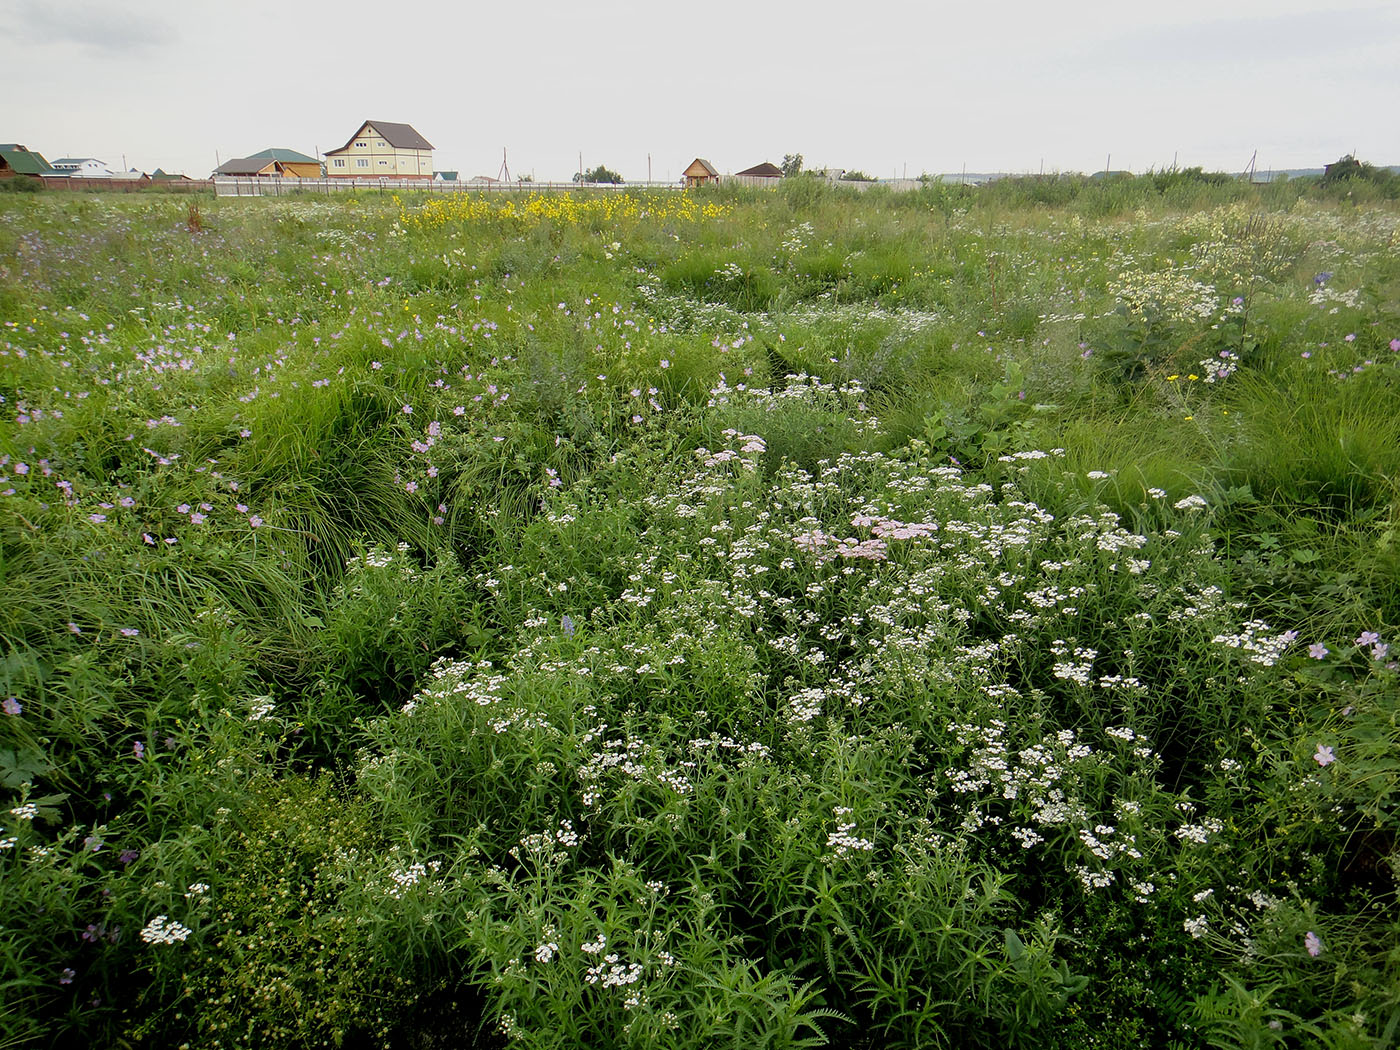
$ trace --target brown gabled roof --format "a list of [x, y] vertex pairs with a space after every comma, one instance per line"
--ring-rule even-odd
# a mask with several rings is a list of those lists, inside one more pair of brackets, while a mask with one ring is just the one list
[[[720, 173], [705, 159], [697, 157], [694, 162], [686, 168], [683, 174], [693, 177], [699, 177], [702, 175], [718, 178]], [[702, 172], [692, 174], [692, 170], [697, 164], [701, 166]]]
[[223, 163], [216, 169], [215, 174], [236, 176], [245, 175], [256, 175], [273, 166], [275, 162], [265, 158], [237, 158]]
[[408, 124], [366, 120], [343, 146], [331, 151], [327, 151], [327, 155], [341, 152], [348, 149], [354, 141], [366, 127], [372, 127], [395, 149], [419, 149], [432, 150], [436, 148]]
[[773, 177], [782, 177], [782, 170], [778, 167], [769, 162], [765, 162], [735, 174], [742, 176]]

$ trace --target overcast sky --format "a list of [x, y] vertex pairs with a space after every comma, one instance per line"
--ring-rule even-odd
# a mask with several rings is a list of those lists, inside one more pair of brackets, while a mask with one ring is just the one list
[[1237, 173], [1257, 150], [1259, 170], [1320, 166], [1350, 152], [1375, 163], [1400, 164], [1400, 4], [1393, 0], [1173, 0], [1151, 4], [1135, 0], [955, 0], [679, 2], [675, 0], [494, 0], [488, 3], [249, 0], [0, 0], [0, 136], [54, 157], [73, 155], [206, 177], [217, 162], [276, 146], [312, 153], [342, 146], [366, 118], [409, 123], [436, 146], [435, 167], [495, 176], [507, 147], [511, 174], [566, 180], [578, 167], [604, 164], [633, 180], [673, 180], [697, 154], [727, 172], [801, 152], [808, 165], [860, 169], [878, 177], [961, 171], [1082, 171], [1163, 168], [1174, 162]]

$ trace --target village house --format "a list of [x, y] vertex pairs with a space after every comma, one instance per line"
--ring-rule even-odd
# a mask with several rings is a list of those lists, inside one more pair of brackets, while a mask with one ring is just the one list
[[51, 165], [40, 153], [28, 150], [25, 146], [15, 143], [0, 143], [0, 179], [18, 176], [26, 176], [37, 178], [54, 173]]
[[433, 176], [432, 152], [434, 147], [410, 125], [378, 121], [366, 121], [344, 146], [326, 152], [326, 176], [338, 178], [379, 178], [432, 180]]
[[697, 157], [683, 172], [684, 185], [688, 188], [692, 188], [706, 184], [716, 184], [721, 180], [718, 172], [707, 160]]
[[95, 158], [63, 157], [52, 161], [52, 175], [79, 178], [113, 178], [115, 174], [105, 163]]
[[217, 176], [257, 177], [267, 178], [319, 178], [322, 173], [320, 162], [314, 158], [293, 150], [281, 148], [269, 148], [244, 158], [237, 158], [221, 164], [213, 173]]

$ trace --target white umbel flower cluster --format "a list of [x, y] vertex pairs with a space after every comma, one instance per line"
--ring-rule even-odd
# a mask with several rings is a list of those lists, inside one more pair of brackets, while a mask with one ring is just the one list
[[150, 944], [170, 944], [184, 941], [192, 933], [191, 929], [171, 920], [165, 915], [156, 915], [140, 932], [141, 939]]

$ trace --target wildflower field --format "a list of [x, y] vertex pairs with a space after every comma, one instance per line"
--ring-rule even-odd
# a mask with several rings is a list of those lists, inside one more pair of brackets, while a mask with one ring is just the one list
[[1400, 1037], [1400, 204], [1297, 184], [1256, 187], [1148, 177], [1110, 182], [1051, 180], [859, 195], [796, 179], [778, 192], [545, 197], [222, 200], [0, 194], [0, 1046], [224, 1047], [1389, 1047]]

